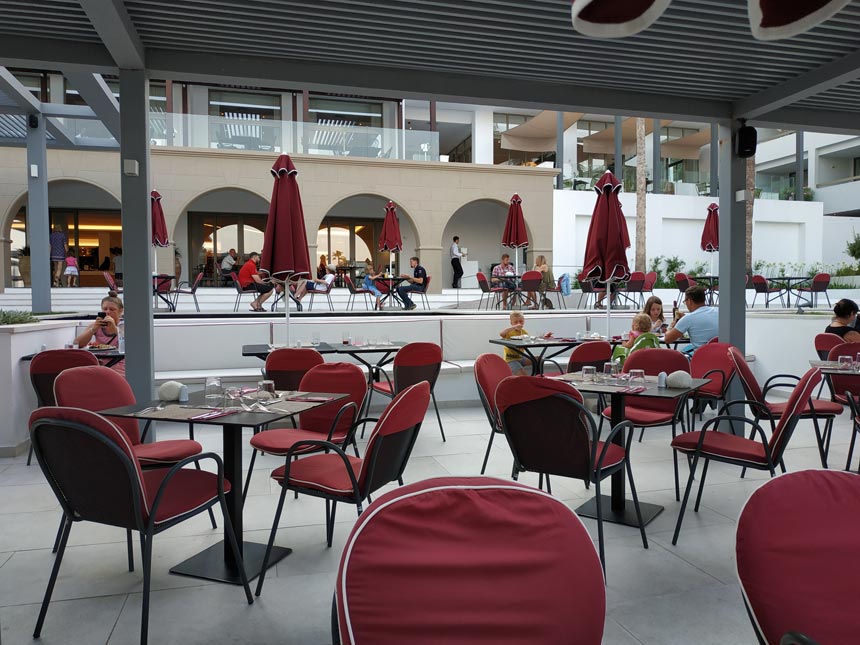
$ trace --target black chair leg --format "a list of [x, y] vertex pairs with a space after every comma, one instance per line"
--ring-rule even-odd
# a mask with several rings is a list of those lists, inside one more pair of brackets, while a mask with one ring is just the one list
[[708, 469], [710, 461], [709, 459], [706, 459], [704, 463], [703, 470], [702, 472], [696, 500], [694, 507], [694, 512], [699, 512], [700, 503]]
[[855, 445], [858, 429], [857, 425], [852, 423], [851, 438], [849, 447], [848, 456], [846, 462], [845, 470], [849, 471], [851, 466], [851, 462]]
[[251, 478], [256, 458], [257, 452], [258, 452], [255, 448], [252, 452], [252, 456], [249, 463], [248, 471], [245, 482], [242, 494], [243, 503], [244, 504], [249, 488]]
[[543, 490], [543, 477], [544, 477], [543, 473], [539, 473], [539, 479], [538, 486], [540, 490]]
[[253, 604], [253, 600], [242, 556], [239, 550], [233, 525], [230, 520], [226, 503], [226, 498], [221, 494], [219, 501], [227, 535], [238, 569], [248, 604]]
[[128, 566], [128, 570], [132, 573], [134, 570], [133, 542], [132, 535], [132, 531], [129, 529], [127, 529], [127, 546]]
[[270, 535], [259, 576], [255, 594], [258, 598], [260, 596], [265, 578], [277, 530], [285, 499], [287, 488], [283, 484], [277, 507]]
[[64, 516], [60, 538], [57, 553], [50, 577], [33, 635], [34, 638], [39, 638], [49, 604], [59, 571], [71, 528], [72, 522]]
[[598, 541], [599, 555], [604, 575], [604, 581], [606, 578], [605, 554], [604, 547], [603, 522], [601, 497], [600, 488], [600, 481], [596, 479], [595, 484], [597, 520], [598, 526]]
[[640, 507], [637, 493], [635, 487], [629, 456], [628, 457], [625, 464], [628, 480], [630, 485], [631, 493], [634, 503], [634, 507], [637, 517], [637, 521], [639, 526], [644, 548], [648, 549], [648, 543], [644, 525], [642, 520]]
[[496, 430], [492, 427], [487, 448], [480, 473], [482, 476], [485, 472], [486, 468], [496, 432]]
[[643, 439], [644, 435], [644, 426], [640, 428], [640, 435], [638, 441], [639, 442], [641, 443]]
[[32, 456], [33, 458], [34, 448], [32, 442], [31, 443], [29, 447], [27, 462], [26, 461], [27, 466], [31, 466]]
[[690, 473], [687, 484], [675, 530], [672, 541], [672, 545], [676, 545], [684, 516], [685, 511], [695, 476], [695, 473], [699, 457], [699, 453], [697, 451], [690, 468]]
[[141, 625], [141, 645], [145, 645], [148, 641], [148, 626], [150, 590], [151, 583], [152, 547], [153, 535], [147, 535], [144, 540], [142, 557], [143, 563], [143, 581], [142, 602]]
[[435, 397], [435, 393], [431, 390], [431, 396], [436, 414], [443, 442], [447, 441], [446, 440], [444, 430], [442, 424], [440, 415]]
[[547, 493], [551, 495], [552, 493], [550, 480], [550, 476], [547, 474], [545, 477], [546, 479]]
[[331, 548], [333, 540], [333, 536], [337, 503], [336, 501], [332, 501], [326, 500], [326, 516], [327, 546]]
[[52, 549], [52, 553], [56, 554], [57, 553], [62, 536], [66, 518], [65, 519], [65, 515], [61, 515], [61, 521], [58, 528], [54, 543]]

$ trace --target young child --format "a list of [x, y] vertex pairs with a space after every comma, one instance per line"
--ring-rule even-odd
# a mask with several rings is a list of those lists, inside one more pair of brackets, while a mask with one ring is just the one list
[[66, 280], [66, 287], [75, 287], [79, 273], [79, 266], [73, 249], [69, 248], [65, 263], [66, 267], [64, 273]]
[[631, 327], [631, 331], [628, 340], [621, 344], [622, 346], [628, 349], [632, 348], [635, 341], [641, 334], [651, 332], [652, 328], [652, 322], [650, 316], [644, 313], [640, 313], [633, 317]]
[[[510, 315], [510, 326], [502, 330], [499, 334], [501, 338], [506, 339], [514, 338], [528, 334], [524, 327], [524, 315], [518, 311], [513, 311]], [[512, 371], [513, 375], [527, 375], [526, 368], [526, 360], [521, 352], [515, 349], [504, 347], [504, 359], [509, 365]]]

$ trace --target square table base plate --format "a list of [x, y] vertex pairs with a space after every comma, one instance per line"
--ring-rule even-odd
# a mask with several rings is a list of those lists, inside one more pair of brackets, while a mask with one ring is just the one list
[[[191, 577], [238, 585], [242, 584], [237, 572], [226, 565], [224, 557], [225, 542], [222, 540], [170, 569], [170, 573]], [[267, 545], [250, 542], [244, 542], [243, 551], [243, 559], [247, 577], [249, 582], [260, 574]], [[291, 553], [293, 549], [277, 546], [273, 546], [269, 562], [269, 568]]]
[[[604, 521], [619, 524], [635, 527], [639, 527], [634, 506], [632, 500], [628, 500], [623, 511], [614, 511], [611, 507], [611, 497], [601, 494], [601, 503]], [[644, 526], [648, 525], [652, 520], [664, 510], [663, 506], [639, 501], [640, 509]], [[574, 512], [583, 517], [597, 519], [596, 499], [593, 498], [576, 508]]]

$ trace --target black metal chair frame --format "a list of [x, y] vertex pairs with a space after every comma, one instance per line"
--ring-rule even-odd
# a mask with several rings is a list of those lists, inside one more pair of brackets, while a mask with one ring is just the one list
[[333, 283], [326, 286], [326, 290], [322, 291], [318, 291], [314, 288], [315, 289], [308, 289], [306, 294], [310, 295], [310, 301], [308, 307], [308, 311], [312, 310], [315, 295], [325, 296], [329, 305], [330, 311], [334, 311], [334, 307], [331, 298], [331, 291], [333, 288]]
[[[479, 286], [481, 290], [481, 296], [478, 305], [478, 310], [481, 310], [485, 296], [487, 299], [487, 310], [489, 310], [492, 303], [494, 307], [492, 308], [499, 309], [501, 299], [501, 295], [504, 289], [492, 286], [486, 276], [484, 276], [484, 281], [478, 280]], [[495, 296], [495, 303], [492, 302], [494, 294]]]
[[[845, 396], [847, 400], [852, 419], [851, 439], [845, 469], [846, 471], [850, 471], [851, 462], [853, 455], [857, 434], [860, 433], [860, 405], [853, 395], [850, 391], [846, 391]], [[860, 465], [858, 465], [858, 474], [860, 474]]]
[[241, 297], [246, 294], [254, 294], [256, 299], [257, 294], [257, 290], [253, 287], [244, 290], [239, 283], [238, 276], [235, 272], [231, 272], [231, 278], [237, 293], [233, 311], [238, 313]]
[[[492, 405], [487, 400], [482, 388], [476, 383], [480, 401], [484, 410], [491, 428], [489, 439], [480, 473], [482, 476], [485, 472], [494, 440], [496, 434], [504, 434], [504, 430], [498, 422], [498, 416], [494, 413]], [[518, 465], [515, 459], [512, 468], [512, 478], [516, 479], [516, 474], [518, 471]]]
[[[416, 366], [399, 366], [395, 364], [393, 367], [394, 375], [393, 381], [380, 366], [372, 366], [372, 372], [374, 381], [378, 381], [380, 375], [384, 377], [390, 388], [390, 393], [379, 391], [374, 389], [372, 386], [368, 388], [368, 394], [365, 409], [369, 409], [370, 404], [374, 391], [377, 391], [381, 395], [392, 399], [404, 388], [398, 389], [398, 372], [403, 369], [409, 369]], [[441, 370], [441, 362], [436, 368], [434, 373], [422, 379], [415, 380], [414, 382], [419, 382], [426, 379], [430, 385], [430, 392], [439, 427], [443, 442], [446, 441], [444, 430], [435, 396], [435, 385]], [[430, 365], [423, 365], [419, 367], [427, 367]]]
[[[63, 524], [59, 545], [34, 632], [34, 637], [39, 639], [73, 522], [87, 521], [70, 505], [58, 483], [52, 476], [48, 466], [44, 464], [38, 437], [39, 430], [42, 426], [59, 425], [83, 433], [105, 445], [117, 458], [123, 466], [129, 479], [136, 526], [126, 527], [128, 531], [135, 530], [139, 532], [143, 557], [143, 587], [141, 633], [141, 645], [148, 642], [149, 601], [152, 560], [152, 540], [154, 536], [206, 510], [210, 510], [216, 503], [220, 505], [228, 538], [249, 604], [253, 601], [243, 562], [227, 509], [223, 481], [223, 462], [217, 454], [209, 452], [191, 456], [171, 466], [161, 483], [150, 509], [148, 520], [144, 526], [140, 512], [141, 503], [138, 479], [134, 466], [129, 459], [115, 444], [102, 434], [85, 425], [74, 422], [43, 419], [35, 422], [31, 431], [38, 461], [63, 510]], [[155, 521], [158, 508], [169, 483], [180, 469], [191, 463], [199, 464], [202, 459], [214, 460], [217, 470], [218, 489], [216, 498], [177, 517], [157, 525]], [[128, 550], [129, 562], [132, 557], [131, 544], [129, 541]]]
[[371, 291], [365, 288], [356, 286], [349, 275], [344, 275], [344, 279], [349, 293], [349, 296], [346, 308], [348, 310], [354, 309], [357, 295], [363, 295], [366, 308], [366, 310], [370, 310], [368, 298], [368, 294], [372, 293]]
[[769, 302], [779, 298], [781, 305], [785, 308], [785, 302], [783, 297], [786, 291], [786, 289], [780, 287], [773, 289], [770, 287], [770, 283], [765, 277], [764, 289], [760, 289], [757, 285], [763, 284], [753, 279], [758, 276], [754, 276], [750, 279], [754, 292], [754, 297], [750, 308], [754, 308], [759, 293], [764, 294], [765, 302], [765, 307], [769, 309]]
[[[180, 294], [190, 294], [193, 298], [196, 310], [199, 314], [200, 309], [196, 294], [198, 288], [202, 282], [203, 276], [203, 272], [199, 272], [192, 285], [189, 281], [183, 281], [178, 284], [176, 289], [172, 290], [173, 296], [173, 310], [176, 310], [178, 302], [178, 298]], [[186, 285], [187, 289], [183, 289], [182, 285]]]

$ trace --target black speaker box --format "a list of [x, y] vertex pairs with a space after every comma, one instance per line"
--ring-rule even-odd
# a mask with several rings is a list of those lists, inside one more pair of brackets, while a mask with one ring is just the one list
[[746, 158], [752, 157], [756, 154], [757, 140], [757, 130], [753, 127], [744, 125], [738, 129], [736, 137], [736, 153], [739, 158]]

